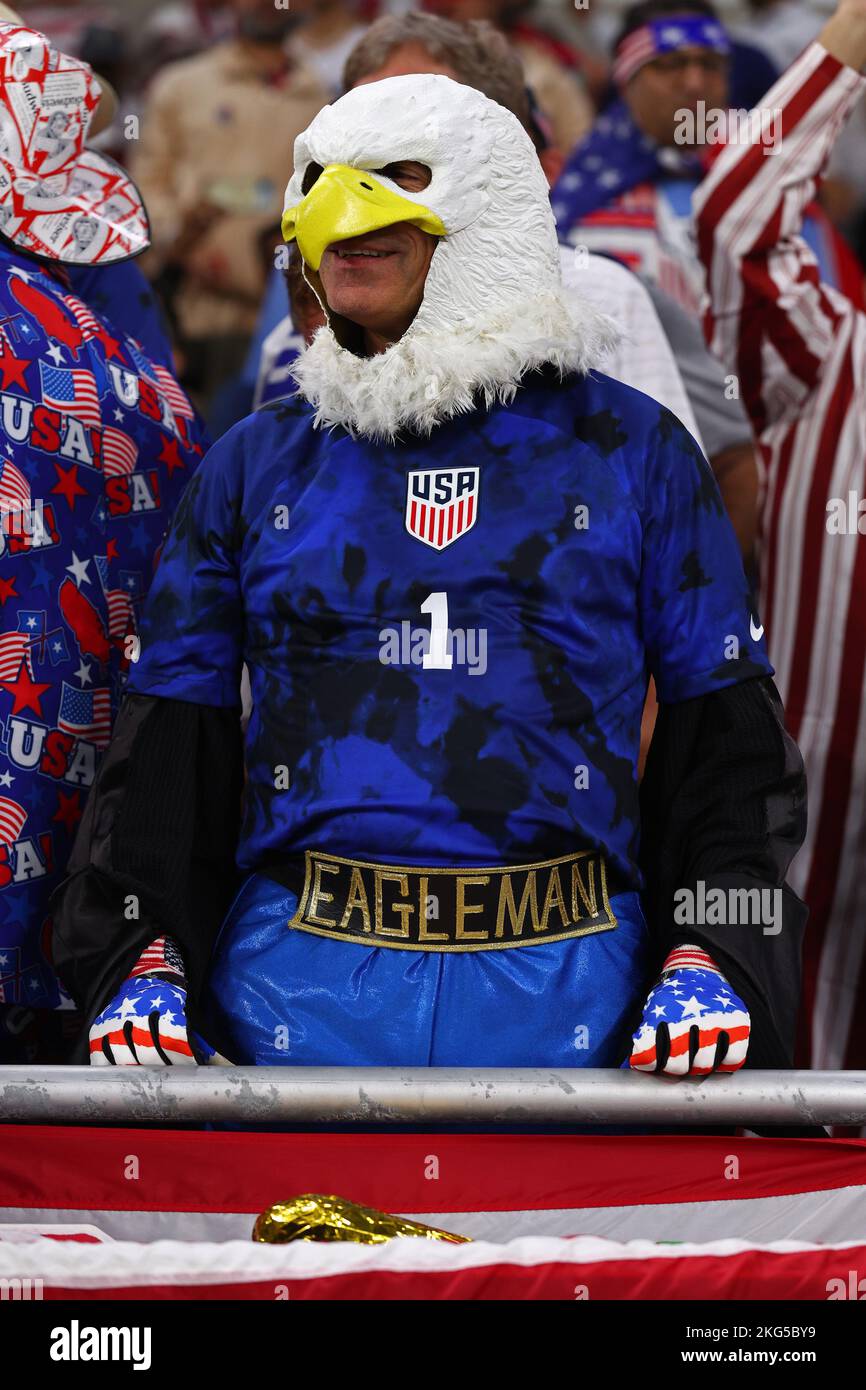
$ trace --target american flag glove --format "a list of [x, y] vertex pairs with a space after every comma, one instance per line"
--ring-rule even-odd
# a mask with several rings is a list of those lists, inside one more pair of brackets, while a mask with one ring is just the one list
[[734, 991], [714, 961], [701, 947], [683, 944], [671, 951], [664, 963], [659, 979], [647, 998], [641, 1022], [634, 1035], [629, 1064], [632, 1069], [654, 1072], [677, 1077], [706, 1075], [715, 1072], [734, 1072], [745, 1063], [750, 1033], [750, 1018], [745, 1003]]
[[95, 1020], [89, 1034], [91, 1065], [195, 1065], [198, 1061], [188, 1036], [186, 1012], [186, 982], [182, 957], [175, 943], [168, 937], [160, 937], [145, 950], [131, 973], [108, 1006]]

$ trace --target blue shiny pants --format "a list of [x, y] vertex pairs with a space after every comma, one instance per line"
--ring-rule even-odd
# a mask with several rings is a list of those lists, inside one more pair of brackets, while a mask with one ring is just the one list
[[358, 945], [287, 927], [296, 907], [296, 894], [261, 875], [252, 875], [240, 889], [220, 932], [206, 995], [204, 1022], [207, 1038], [235, 1064], [276, 1065], [618, 1067], [628, 1052], [627, 1020], [645, 986], [647, 931], [637, 894], [627, 893], [610, 898], [617, 928], [562, 941], [489, 951], [438, 952]]

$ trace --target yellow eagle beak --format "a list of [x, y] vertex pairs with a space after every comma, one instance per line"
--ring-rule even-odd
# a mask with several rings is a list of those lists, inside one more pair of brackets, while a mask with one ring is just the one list
[[435, 213], [385, 187], [367, 171], [345, 165], [333, 164], [327, 166], [302, 201], [284, 212], [281, 225], [285, 242], [296, 239], [304, 260], [311, 269], [318, 271], [325, 251], [332, 243], [381, 229], [402, 222], [408, 222], [433, 235], [446, 236], [446, 228]]

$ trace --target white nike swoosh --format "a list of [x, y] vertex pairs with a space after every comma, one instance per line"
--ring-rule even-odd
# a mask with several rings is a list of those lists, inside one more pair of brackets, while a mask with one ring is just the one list
[[750, 633], [753, 640], [757, 642], [763, 637], [764, 631], [763, 625], [756, 627], [754, 619], [750, 615]]

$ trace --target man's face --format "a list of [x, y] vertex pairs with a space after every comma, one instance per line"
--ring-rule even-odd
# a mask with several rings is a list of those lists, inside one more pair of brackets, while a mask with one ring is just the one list
[[[389, 342], [397, 341], [411, 324], [422, 302], [426, 277], [438, 239], [411, 224], [402, 222], [374, 232], [332, 243], [325, 251], [318, 273], [329, 309]], [[426, 187], [430, 179], [429, 170], [420, 162], [403, 160], [374, 171], [392, 180], [407, 191], [417, 192]]]
[[676, 52], [662, 55], [639, 70], [625, 88], [624, 99], [635, 121], [642, 131], [663, 146], [673, 146], [680, 113], [686, 110], [696, 114], [698, 101], [704, 100], [707, 110], [726, 109], [728, 101], [728, 60], [724, 55], [699, 47], [688, 47]]
[[[318, 272], [331, 310], [395, 342], [413, 320], [422, 301], [425, 281], [437, 239], [406, 222], [328, 247]], [[412, 42], [394, 48], [380, 68], [365, 74], [355, 85], [360, 86], [392, 77], [431, 72], [458, 80], [454, 69], [432, 57], [420, 43]], [[429, 183], [429, 172], [423, 164], [403, 160], [383, 171], [404, 189], [418, 192]], [[384, 256], [345, 254], [354, 250], [385, 251]]]

